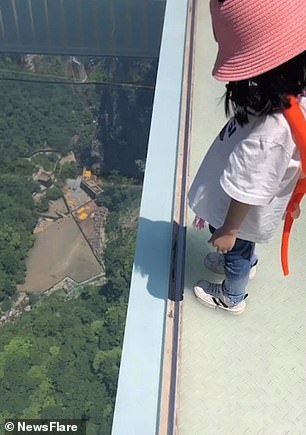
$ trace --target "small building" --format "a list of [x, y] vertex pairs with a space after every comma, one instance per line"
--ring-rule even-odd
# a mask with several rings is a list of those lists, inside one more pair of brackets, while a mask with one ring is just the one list
[[92, 174], [91, 170], [86, 170], [86, 168], [83, 172], [83, 176], [84, 180], [88, 181], [89, 180], [92, 178]]
[[37, 176], [37, 181], [42, 185], [47, 188], [51, 187], [53, 183], [53, 181], [50, 175], [50, 174], [47, 173], [43, 171], [40, 171]]
[[93, 180], [86, 180], [83, 178], [82, 178], [80, 187], [88, 194], [90, 198], [95, 199], [96, 199], [98, 195], [102, 193], [102, 187]]

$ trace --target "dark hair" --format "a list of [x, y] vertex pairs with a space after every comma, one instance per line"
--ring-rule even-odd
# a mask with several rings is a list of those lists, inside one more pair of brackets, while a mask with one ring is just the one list
[[289, 108], [290, 104], [288, 99], [288, 95], [298, 95], [304, 92], [305, 86], [306, 68], [305, 64], [306, 56], [304, 52], [287, 62], [276, 68], [256, 77], [246, 80], [230, 82], [226, 85], [227, 89], [225, 95], [225, 111], [227, 116], [234, 115], [240, 125], [248, 124], [248, 113], [255, 111], [258, 116], [270, 114], [281, 111], [285, 108]]

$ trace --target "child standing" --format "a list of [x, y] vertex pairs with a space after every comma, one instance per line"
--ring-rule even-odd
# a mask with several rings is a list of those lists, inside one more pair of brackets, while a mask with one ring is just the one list
[[194, 288], [195, 296], [205, 305], [239, 314], [245, 310], [246, 289], [250, 276], [255, 274], [257, 258], [254, 253], [255, 243], [267, 243], [274, 235], [283, 217], [296, 184], [301, 175], [300, 155], [288, 124], [282, 111], [290, 106], [289, 95], [298, 97], [302, 109], [306, 115], [306, 98], [301, 96], [305, 88], [306, 8], [301, 8], [301, 0], [279, 0], [274, 6], [269, 0], [211, 0], [210, 4], [215, 38], [219, 46], [219, 50], [213, 73], [217, 80], [228, 82], [225, 100], [226, 114], [233, 116], [212, 144], [199, 169], [188, 194], [190, 207], [198, 217], [208, 222], [212, 236], [209, 241], [218, 250], [206, 256], [205, 265], [215, 272], [226, 273], [222, 285], [200, 280]]

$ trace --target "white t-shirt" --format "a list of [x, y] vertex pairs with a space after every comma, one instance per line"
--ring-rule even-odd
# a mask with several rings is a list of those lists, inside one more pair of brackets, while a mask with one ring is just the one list
[[[213, 143], [202, 162], [197, 174], [188, 193], [189, 205], [196, 215], [208, 222], [217, 229], [223, 225], [232, 198], [240, 202], [252, 205], [239, 230], [238, 237], [242, 239], [260, 243], [268, 242], [274, 235], [279, 225], [282, 220], [289, 201], [301, 173], [300, 155], [292, 137], [290, 127], [282, 113], [259, 117], [249, 114], [249, 123], [241, 127], [235, 119], [231, 119], [223, 129]], [[306, 98], [302, 97], [300, 101], [306, 114]]]

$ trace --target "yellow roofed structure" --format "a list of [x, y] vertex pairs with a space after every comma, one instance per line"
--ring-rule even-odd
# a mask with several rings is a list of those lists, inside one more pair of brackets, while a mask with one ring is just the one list
[[90, 180], [92, 176], [92, 172], [89, 170], [84, 170], [83, 174], [83, 178], [86, 180]]
[[88, 214], [85, 212], [81, 212], [83, 213], [79, 214], [79, 219], [82, 221], [86, 220], [88, 218]]

